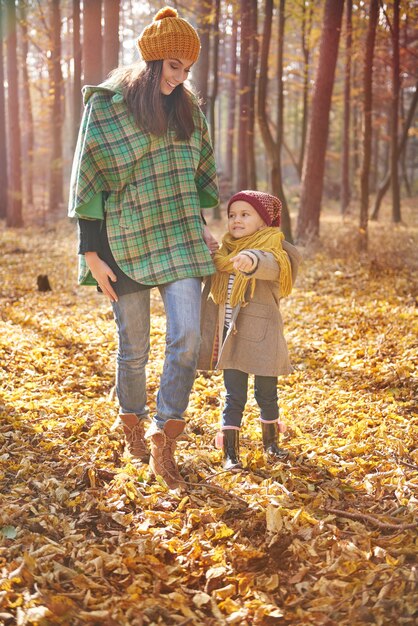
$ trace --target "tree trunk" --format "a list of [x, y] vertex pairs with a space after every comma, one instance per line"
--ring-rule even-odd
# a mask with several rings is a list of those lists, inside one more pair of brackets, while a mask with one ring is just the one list
[[28, 72], [28, 34], [26, 8], [23, 3], [20, 7], [20, 22], [22, 37], [21, 47], [22, 51], [23, 107], [24, 128], [23, 132], [25, 151], [25, 155], [23, 161], [25, 164], [25, 176], [24, 176], [26, 195], [26, 204], [30, 206], [34, 205], [33, 192], [33, 178], [34, 156], [34, 131], [32, 105], [30, 90], [30, 84]]
[[104, 76], [107, 76], [111, 70], [117, 67], [119, 63], [119, 20], [120, 0], [104, 0], [104, 33], [103, 42], [104, 46], [103, 53], [103, 72]]
[[235, 10], [232, 17], [232, 31], [230, 41], [230, 55], [229, 53], [230, 63], [229, 70], [230, 78], [229, 83], [230, 87], [228, 91], [228, 117], [227, 140], [225, 176], [231, 182], [233, 187], [234, 175], [234, 157], [235, 135], [236, 102], [237, 84], [237, 23]]
[[250, 21], [251, 19], [251, 30], [253, 34], [251, 41], [250, 54], [249, 79], [250, 90], [248, 96], [248, 114], [249, 118], [248, 123], [248, 131], [249, 135], [248, 140], [248, 171], [249, 187], [252, 189], [257, 189], [257, 179], [255, 149], [255, 88], [257, 75], [258, 55], [258, 40], [257, 36], [258, 22], [258, 13], [257, 0], [252, 0], [250, 4], [251, 8]]
[[344, 108], [343, 131], [343, 142], [341, 172], [341, 212], [344, 216], [348, 209], [350, 201], [350, 120], [351, 98], [351, 66], [352, 44], [352, 0], [347, 0], [346, 9], [346, 55], [344, 85]]
[[[413, 121], [418, 102], [418, 81], [415, 86], [415, 92], [410, 104], [408, 114], [403, 127], [402, 134], [397, 150], [398, 158], [403, 154], [407, 143], [408, 133]], [[391, 180], [391, 169], [389, 169], [380, 185], [376, 196], [371, 220], [376, 220], [378, 217], [382, 199], [389, 188]]]
[[[402, 180], [405, 187], [405, 192], [407, 197], [412, 197], [412, 190], [409, 182], [407, 168], [407, 151], [405, 148], [402, 152], [402, 155], [399, 155], [401, 169], [402, 175]], [[406, 90], [402, 89], [401, 94], [401, 113], [402, 119], [405, 119], [405, 91]]]
[[399, 22], [400, 0], [393, 0], [393, 7], [392, 43], [393, 49], [392, 72], [392, 103], [391, 126], [391, 172], [392, 194], [392, 216], [393, 222], [398, 223], [401, 221], [400, 190], [398, 168], [398, 137], [399, 115], [400, 81], [400, 63], [399, 40]]
[[369, 179], [371, 156], [372, 134], [372, 88], [374, 48], [379, 10], [379, 0], [370, 0], [369, 21], [367, 34], [364, 64], [363, 83], [364, 121], [363, 125], [364, 129], [363, 134], [363, 158], [361, 172], [360, 218], [359, 228], [360, 235], [359, 244], [359, 248], [363, 251], [367, 249], [368, 237], [368, 215], [369, 193]]
[[101, 12], [101, 0], [85, 0], [83, 3], [83, 44], [84, 84], [97, 84], [103, 81], [102, 56]]
[[51, 117], [52, 139], [51, 170], [49, 201], [49, 211], [57, 210], [63, 202], [63, 151], [62, 138], [63, 116], [63, 79], [61, 67], [61, 20], [59, 0], [51, 0], [51, 52], [49, 62], [49, 69], [50, 91], [52, 98]]
[[5, 32], [4, 8], [1, 2], [0, 3], [0, 81], [0, 137], [4, 138], [0, 142], [0, 219], [6, 218], [7, 214], [7, 191], [8, 187], [7, 164], [7, 152], [6, 129], [5, 93], [3, 86], [4, 84], [4, 72], [3, 43]]
[[238, 169], [237, 173], [238, 183], [238, 190], [247, 189], [249, 185], [249, 165], [248, 161], [249, 149], [249, 93], [251, 88], [249, 83], [250, 73], [250, 44], [253, 34], [251, 31], [251, 25], [250, 8], [246, 0], [240, 0], [240, 21], [241, 25], [240, 40], [240, 62], [239, 85], [239, 118], [238, 141]]
[[6, 3], [7, 29], [7, 69], [8, 91], [8, 111], [9, 141], [10, 175], [8, 191], [7, 226], [12, 227], [19, 227], [23, 226], [22, 206], [22, 186], [21, 163], [21, 136], [19, 114], [18, 74], [17, 53], [16, 12], [14, 0]]
[[306, 151], [301, 182], [301, 197], [297, 228], [297, 239], [301, 242], [305, 242], [310, 238], [319, 236], [319, 224], [325, 165], [325, 159], [328, 135], [329, 117], [341, 26], [344, 0], [326, 0], [325, 4], [317, 73], [312, 99], [311, 112]]
[[82, 101], [81, 90], [82, 56], [82, 52], [80, 34], [81, 25], [80, 20], [80, 0], [73, 0], [73, 57], [74, 61], [73, 84], [73, 137], [74, 149], [76, 144], [78, 135], [81, 116]]
[[[310, 54], [309, 37], [312, 25], [313, 7], [313, 3], [309, 3], [307, 7], [305, 1], [302, 4], [302, 40], [303, 64], [303, 84], [302, 107], [302, 113], [301, 134], [299, 156], [297, 165], [297, 169], [300, 179], [301, 177], [305, 151], [308, 122], [309, 96], [309, 72]], [[308, 16], [306, 14], [308, 10]]]
[[283, 140], [284, 100], [283, 77], [283, 54], [285, 34], [285, 0], [279, 0], [278, 40], [277, 77], [278, 85], [277, 126], [276, 157], [277, 179], [275, 188], [273, 186], [273, 193], [282, 201], [281, 222], [281, 227], [288, 241], [293, 242], [291, 230], [291, 225], [289, 211], [286, 198], [283, 187], [282, 172], [282, 159], [281, 159]]
[[278, 85], [279, 97], [277, 113], [277, 139], [275, 140], [270, 128], [266, 108], [268, 80], [268, 61], [271, 36], [273, 5], [273, 0], [266, 0], [264, 11], [264, 23], [260, 59], [260, 66], [257, 103], [258, 119], [260, 129], [270, 168], [270, 172], [272, 193], [282, 200], [282, 229], [288, 241], [292, 241], [289, 213], [283, 188], [281, 166], [281, 154], [283, 131], [283, 87], [282, 82], [283, 60], [284, 22], [284, 0], [280, 0], [279, 9], [279, 23], [278, 72]]
[[202, 110], [206, 115], [208, 106], [209, 88], [210, 46], [210, 24], [207, 20], [208, 15], [212, 13], [212, 4], [213, 0], [204, 0], [197, 3], [197, 25], [201, 43], [201, 50], [199, 58], [193, 70], [193, 82], [200, 97]]
[[209, 110], [209, 120], [211, 132], [211, 137], [214, 148], [215, 146], [215, 105], [218, 94], [219, 74], [219, 30], [220, 8], [220, 0], [215, 0], [215, 19], [213, 25], [214, 36], [213, 37], [213, 67], [212, 74], [213, 76]]

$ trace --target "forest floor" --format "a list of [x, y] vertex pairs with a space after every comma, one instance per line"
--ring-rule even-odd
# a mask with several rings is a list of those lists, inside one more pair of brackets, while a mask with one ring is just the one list
[[[257, 409], [252, 397], [248, 404], [242, 439], [243, 472], [222, 472], [221, 453], [212, 446], [222, 405], [222, 381], [219, 373], [197, 377], [187, 416], [190, 439], [178, 445], [178, 465], [189, 486], [186, 494], [177, 496], [151, 477], [147, 465], [136, 465], [123, 454], [120, 433], [112, 428], [117, 408], [112, 394], [116, 340], [110, 305], [92, 288], [76, 287], [76, 227], [64, 220], [52, 226], [0, 229], [0, 624], [139, 626], [148, 625], [291, 625], [360, 626], [366, 624], [404, 626], [417, 624], [418, 555], [418, 379], [418, 213], [412, 201], [404, 209], [407, 225], [392, 226], [387, 215], [370, 226], [370, 248], [367, 256], [356, 253], [356, 223], [324, 212], [319, 243], [303, 251], [304, 259], [294, 291], [283, 303], [284, 324], [295, 372], [279, 381], [280, 411], [289, 428], [281, 441], [290, 453], [287, 462], [268, 465], [262, 454]], [[149, 405], [153, 408], [164, 351], [164, 318], [158, 293], [152, 295], [153, 318], [149, 370]], [[53, 291], [37, 291], [37, 275], [47, 274]]]

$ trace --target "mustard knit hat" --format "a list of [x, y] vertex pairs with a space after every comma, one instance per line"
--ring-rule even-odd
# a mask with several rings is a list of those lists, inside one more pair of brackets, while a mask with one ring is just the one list
[[189, 60], [195, 63], [199, 57], [200, 51], [200, 40], [196, 31], [186, 20], [179, 18], [177, 10], [167, 6], [160, 10], [156, 14], [152, 23], [144, 28], [137, 41], [139, 49], [145, 61], [163, 60], [169, 58], [180, 58]]

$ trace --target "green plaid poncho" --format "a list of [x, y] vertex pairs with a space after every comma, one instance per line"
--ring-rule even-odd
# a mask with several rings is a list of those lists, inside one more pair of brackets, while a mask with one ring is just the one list
[[[124, 273], [136, 281], [146, 285], [157, 285], [184, 278], [210, 275], [215, 271], [210, 254], [202, 236], [203, 226], [200, 209], [215, 207], [219, 202], [215, 163], [206, 121], [197, 103], [194, 108], [195, 129], [190, 139], [179, 141], [171, 129], [161, 138], [139, 130], [129, 113], [120, 90], [108, 83], [95, 87], [86, 86], [83, 90], [85, 107], [74, 159], [70, 185], [69, 216], [87, 219], [102, 219], [106, 211], [106, 224], [110, 247], [117, 263]], [[84, 257], [80, 255], [79, 283], [92, 284]]]

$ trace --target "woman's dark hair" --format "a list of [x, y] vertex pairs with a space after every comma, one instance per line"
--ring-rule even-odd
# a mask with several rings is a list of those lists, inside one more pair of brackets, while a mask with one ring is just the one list
[[182, 140], [189, 139], [194, 130], [193, 111], [194, 106], [191, 95], [191, 91], [185, 88], [183, 84], [178, 85], [170, 95], [166, 96], [161, 93], [161, 83], [163, 60], [147, 62], [145, 66], [136, 65], [123, 68], [118, 68], [111, 73], [112, 80], [116, 79], [122, 88], [124, 97], [129, 111], [133, 116], [138, 127], [142, 130], [160, 136], [164, 135], [169, 128], [176, 131], [177, 139]]

